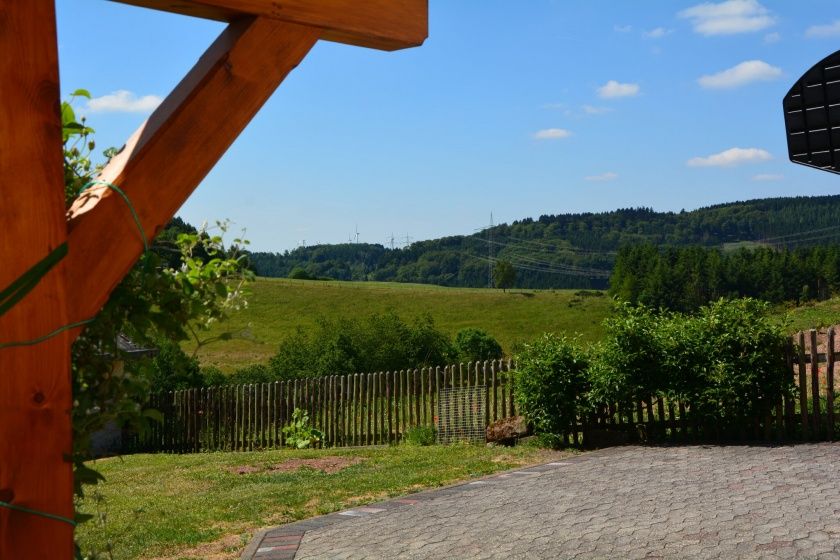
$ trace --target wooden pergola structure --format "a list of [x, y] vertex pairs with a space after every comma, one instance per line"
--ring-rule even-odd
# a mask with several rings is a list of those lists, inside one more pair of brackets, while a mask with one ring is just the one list
[[[160, 231], [291, 70], [295, 68], [319, 39], [387, 50], [418, 46], [427, 38], [428, 0], [118, 0], [128, 4], [228, 22], [228, 26], [148, 120], [128, 139], [125, 149], [108, 164], [99, 179], [119, 186], [129, 199], [150, 239]], [[0, 291], [61, 245], [67, 243], [68, 253], [22, 300], [0, 318], [0, 343], [37, 339], [65, 325], [94, 316], [145, 248], [126, 202], [106, 186], [95, 187], [65, 212], [58, 59], [54, 0], [0, 0], [0, 264]], [[37, 344], [0, 349], [0, 501], [67, 518], [73, 517], [71, 454], [71, 407], [70, 347], [81, 328], [64, 331]], [[0, 558], [72, 559], [73, 528], [65, 522], [0, 507]]]

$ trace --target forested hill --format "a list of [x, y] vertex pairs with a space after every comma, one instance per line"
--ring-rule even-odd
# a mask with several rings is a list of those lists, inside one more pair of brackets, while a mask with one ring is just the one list
[[304, 247], [282, 253], [251, 253], [251, 263], [257, 275], [279, 277], [297, 275], [345, 280], [367, 280], [427, 283], [451, 286], [479, 287], [488, 285], [488, 267], [495, 260], [507, 260], [517, 268], [516, 286], [526, 288], [605, 288], [618, 248], [625, 245], [647, 243], [675, 246], [695, 245], [727, 248], [756, 245], [795, 248], [840, 242], [840, 196], [761, 199], [716, 205], [686, 212], [656, 212], [648, 208], [623, 209], [601, 213], [545, 215], [496, 226], [472, 235], [448, 237], [414, 243], [405, 248], [392, 249], [376, 244], [344, 244]]

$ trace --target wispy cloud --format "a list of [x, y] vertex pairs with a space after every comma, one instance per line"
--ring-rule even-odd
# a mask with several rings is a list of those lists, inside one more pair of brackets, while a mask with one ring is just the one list
[[664, 37], [670, 34], [674, 31], [663, 27], [658, 27], [649, 31], [645, 31], [642, 33], [643, 37], [650, 39], [656, 39]]
[[550, 128], [544, 129], [538, 131], [534, 134], [534, 138], [538, 140], [551, 140], [567, 138], [572, 135], [571, 131], [566, 129], [556, 128]]
[[612, 181], [618, 178], [620, 176], [616, 173], [612, 172], [607, 172], [597, 175], [593, 175], [584, 177], [584, 180], [592, 182], [603, 182]]
[[784, 179], [784, 176], [780, 174], [757, 174], [752, 177], [752, 181], [766, 182], [773, 181], [780, 181]]
[[586, 104], [581, 107], [581, 109], [584, 113], [588, 115], [600, 115], [608, 113], [613, 111], [613, 108], [600, 106], [586, 105]]
[[780, 33], [776, 32], [772, 32], [764, 35], [764, 43], [768, 44], [772, 44], [776, 43], [780, 41], [781, 37]]
[[687, 165], [691, 167], [730, 167], [747, 163], [756, 163], [772, 159], [771, 154], [765, 150], [756, 148], [742, 148], [734, 147], [719, 153], [704, 157], [695, 157], [688, 160]]
[[775, 19], [766, 8], [756, 0], [727, 0], [719, 3], [707, 2], [693, 6], [679, 12], [678, 17], [691, 20], [694, 31], [705, 36], [739, 34], [759, 31], [767, 28], [775, 24]]
[[836, 20], [832, 23], [823, 25], [815, 25], [808, 28], [805, 33], [805, 36], [811, 38], [820, 38], [840, 36], [840, 20]]
[[632, 31], [633, 27], [630, 25], [614, 25], [613, 27], [614, 31], [621, 33], [628, 33]]
[[782, 70], [767, 63], [760, 60], [749, 60], [741, 63], [733, 67], [712, 75], [705, 75], [699, 78], [698, 82], [702, 87], [712, 89], [726, 89], [740, 87], [758, 81], [767, 81], [775, 79], [782, 75]]
[[623, 83], [613, 80], [609, 80], [607, 83], [596, 89], [600, 98], [612, 98], [629, 97], [637, 95], [640, 90], [640, 85], [633, 83]]
[[133, 93], [127, 90], [119, 90], [110, 94], [90, 99], [87, 104], [87, 108], [93, 112], [151, 112], [162, 102], [162, 98], [155, 95], [147, 95], [140, 97]]

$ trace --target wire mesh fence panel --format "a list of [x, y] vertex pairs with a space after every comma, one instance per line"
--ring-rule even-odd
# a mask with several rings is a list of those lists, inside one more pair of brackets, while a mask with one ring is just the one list
[[487, 385], [482, 385], [467, 387], [443, 387], [438, 391], [436, 416], [437, 442], [443, 444], [447, 444], [460, 441], [475, 442], [483, 442], [485, 438], [485, 410]]

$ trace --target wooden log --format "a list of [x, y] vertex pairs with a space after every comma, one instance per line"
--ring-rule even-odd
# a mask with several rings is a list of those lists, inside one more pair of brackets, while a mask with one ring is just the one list
[[421, 382], [422, 377], [418, 369], [415, 368], [412, 372], [412, 388], [414, 404], [414, 420], [413, 425], [417, 426], [422, 424], [421, 415], [421, 410], [420, 408], [422, 399]]
[[834, 410], [834, 383], [835, 345], [834, 341], [835, 333], [834, 327], [829, 327], [827, 331], [826, 352], [826, 406], [827, 410], [826, 421], [827, 423], [826, 428], [827, 438], [832, 441], [834, 440], [834, 427], [835, 423]]
[[808, 439], [809, 430], [808, 427], [808, 388], [806, 376], [805, 339], [804, 331], [800, 331], [798, 337], [799, 346], [798, 351], [799, 392], [800, 402], [800, 412], [802, 436], [803, 439]]

